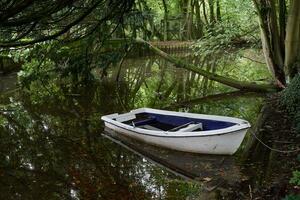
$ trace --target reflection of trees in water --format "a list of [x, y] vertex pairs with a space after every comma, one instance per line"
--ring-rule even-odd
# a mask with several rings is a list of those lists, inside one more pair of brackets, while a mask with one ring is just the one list
[[[116, 106], [120, 103], [115, 97], [118, 89], [113, 82], [107, 80], [100, 84], [88, 84], [84, 86], [75, 86], [67, 89], [64, 97], [61, 92], [52, 92], [51, 96], [40, 97], [41, 102], [37, 101], [31, 102], [32, 93], [38, 93], [38, 90], [22, 93], [18, 100], [14, 98], [9, 108], [14, 112], [1, 112], [1, 122], [3, 118], [6, 123], [1, 123], [0, 161], [0, 188], [1, 198], [14, 199], [19, 196], [23, 199], [39, 199], [52, 198], [71, 199], [73, 195], [86, 199], [148, 199], [154, 196], [163, 196], [165, 189], [170, 183], [163, 177], [170, 176], [163, 170], [111, 143], [101, 138], [99, 134], [102, 130], [99, 119], [103, 112], [119, 111], [123, 109]], [[125, 96], [134, 94], [125, 92], [120, 95], [123, 100]], [[132, 88], [136, 88], [138, 84], [132, 81]], [[128, 85], [123, 84], [122, 86], [128, 91]]]
[[25, 107], [15, 113], [3, 116], [10, 124], [1, 128], [1, 139], [0, 143], [1, 149], [1, 196], [14, 199], [21, 195], [23, 199], [35, 198], [42, 199], [56, 196], [60, 198], [69, 199], [71, 190], [78, 192], [79, 196], [85, 199], [98, 198], [106, 199], [114, 197], [116, 199], [129, 199], [150, 196], [140, 180], [143, 175], [133, 166], [139, 166], [137, 157], [111, 145], [102, 140], [99, 135], [91, 132], [91, 124], [85, 119], [86, 115], [75, 117], [69, 117], [53, 115], [34, 112], [27, 112]]
[[[121, 94], [125, 93], [128, 95], [118, 98], [122, 100], [122, 105], [129, 105], [132, 109], [137, 103], [144, 106], [159, 107], [174, 102], [174, 101], [179, 102], [191, 99], [191, 98], [203, 96], [213, 92], [213, 85], [211, 81], [193, 72], [176, 68], [171, 64], [163, 59], [151, 57], [148, 59], [129, 59], [122, 62], [122, 66], [112, 69], [112, 74], [109, 78], [112, 82], [116, 77], [119, 88], [117, 93]], [[127, 84], [129, 87], [120, 87], [121, 84]], [[198, 58], [194, 58], [194, 62], [197, 62]]]
[[[12, 104], [6, 107], [14, 112], [1, 112], [0, 121], [1, 134], [0, 147], [1, 151], [0, 188], [3, 197], [18, 193], [25, 198], [44, 198], [50, 196], [68, 199], [71, 195], [70, 191], [84, 198], [95, 198], [100, 196], [104, 199], [110, 198], [125, 199], [160, 197], [173, 197], [177, 195], [184, 198], [193, 193], [192, 187], [196, 187], [194, 193], [199, 192], [198, 187], [179, 181], [167, 181], [168, 173], [119, 147], [104, 140], [97, 134], [102, 131], [100, 116], [107, 113], [120, 112], [141, 106], [160, 107], [171, 105], [171, 109], [178, 109], [182, 107], [190, 107], [195, 112], [210, 112], [234, 116], [241, 113], [248, 113], [253, 118], [255, 111], [254, 107], [259, 103], [244, 103], [247, 101], [240, 101], [233, 103], [230, 99], [226, 102], [219, 102], [217, 107], [215, 102], [207, 103], [201, 100], [196, 104], [196, 100], [204, 96], [225, 90], [212, 84], [204, 78], [192, 72], [176, 68], [164, 60], [155, 58], [144, 59], [124, 60], [123, 64], [111, 69], [106, 77], [98, 81], [93, 81], [77, 84], [67, 84], [62, 81], [49, 80], [51, 84], [58, 84], [57, 88], [48, 87], [46, 93], [43, 85], [37, 83], [29, 91], [23, 90], [14, 98]], [[172, 107], [174, 102], [185, 105]], [[183, 192], [192, 190], [190, 194]]]

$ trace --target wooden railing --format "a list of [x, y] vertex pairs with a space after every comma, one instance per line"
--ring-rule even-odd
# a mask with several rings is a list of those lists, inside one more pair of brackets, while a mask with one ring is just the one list
[[153, 41], [149, 43], [156, 47], [162, 50], [167, 51], [182, 51], [189, 50], [191, 47], [193, 43], [192, 41]]
[[[176, 54], [180, 53], [180, 54], [184, 53], [188, 53], [191, 51], [191, 47], [193, 43], [192, 41], [151, 41], [150, 44], [168, 53], [172, 54]], [[131, 42], [120, 38], [121, 39], [114, 39], [106, 41], [104, 50], [105, 52], [110, 51], [116, 51], [120, 50], [124, 47], [127, 42]], [[149, 56], [153, 55], [153, 52], [149, 51], [146, 47], [142, 46], [139, 45], [141, 44], [137, 44], [137, 46], [132, 48], [135, 50], [131, 50], [131, 51], [128, 55], [129, 57], [136, 56]]]

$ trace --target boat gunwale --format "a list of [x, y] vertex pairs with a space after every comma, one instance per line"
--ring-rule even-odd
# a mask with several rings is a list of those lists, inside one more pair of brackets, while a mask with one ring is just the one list
[[[231, 122], [236, 124], [232, 126], [220, 129], [204, 131], [184, 132], [179, 131], [175, 132], [161, 131], [149, 130], [131, 126], [124, 123], [113, 120], [113, 117], [117, 116], [117, 114], [106, 115], [101, 117], [102, 120], [110, 124], [129, 131], [136, 132], [134, 133], [145, 135], [157, 137], [170, 137], [174, 138], [181, 137], [203, 137], [218, 136], [228, 134], [239, 131], [247, 129], [251, 127], [250, 123], [244, 120], [237, 118], [221, 116], [213, 115], [207, 115], [191, 113], [186, 113], [170, 111], [166, 111], [162, 110], [146, 108], [140, 108], [135, 110], [131, 110], [129, 113], [137, 114], [143, 112], [160, 114], [178, 116], [186, 117], [191, 118], [198, 118], [202, 117], [202, 118], [211, 120], [219, 121]], [[217, 120], [214, 118], [218, 118]]]
[[[238, 131], [244, 130], [249, 128], [250, 127], [243, 128], [236, 130], [228, 132], [212, 134], [208, 134], [204, 135], [203, 134], [193, 135], [170, 135], [167, 133], [173, 133], [175, 132], [159, 131], [155, 131], [153, 132], [160, 133], [165, 133], [164, 135], [162, 134], [158, 134], [144, 133], [141, 131], [137, 131], [140, 130], [145, 130], [147, 129], [136, 128], [132, 129], [128, 129], [121, 126], [119, 126], [113, 123], [107, 122], [105, 122], [112, 125], [123, 129], [129, 131], [142, 135], [145, 135], [154, 137], [171, 138], [182, 138], [199, 137], [211, 137], [224, 135], [234, 133]], [[198, 131], [196, 132], [191, 132], [194, 133], [201, 133], [205, 131]], [[179, 133], [192, 133], [190, 132], [176, 132]], [[131, 127], [130, 125], [129, 127]], [[150, 129], [149, 131], [151, 131]], [[136, 130], [137, 129], [139, 130]]]

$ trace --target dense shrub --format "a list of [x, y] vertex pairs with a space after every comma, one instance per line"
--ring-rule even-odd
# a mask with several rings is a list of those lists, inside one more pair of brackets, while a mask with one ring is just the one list
[[297, 170], [293, 172], [293, 176], [290, 181], [290, 183], [295, 184], [295, 185], [300, 186], [300, 171]]
[[288, 112], [292, 117], [294, 122], [297, 133], [298, 134], [300, 134], [300, 75], [298, 75], [294, 77], [288, 87], [283, 91], [281, 96], [281, 100], [283, 104], [286, 108]]

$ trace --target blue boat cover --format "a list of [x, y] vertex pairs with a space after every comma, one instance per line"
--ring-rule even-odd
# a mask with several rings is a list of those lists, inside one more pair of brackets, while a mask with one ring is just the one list
[[161, 123], [168, 124], [169, 124], [175, 127], [178, 126], [188, 123], [192, 121], [195, 123], [202, 123], [203, 127], [203, 130], [213, 130], [225, 128], [235, 125], [236, 125], [236, 123], [228, 122], [213, 120], [206, 119], [192, 118], [178, 116], [166, 115], [159, 114], [153, 113], [141, 113], [139, 114], [148, 115], [148, 119], [142, 120], [138, 122], [135, 124], [136, 126], [148, 124], [152, 122], [157, 121]]

